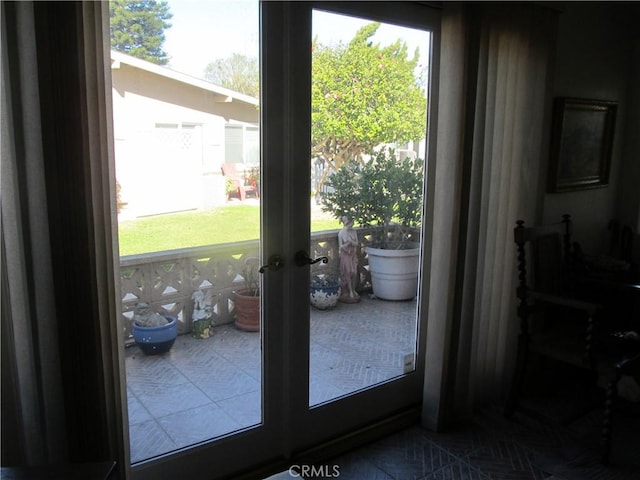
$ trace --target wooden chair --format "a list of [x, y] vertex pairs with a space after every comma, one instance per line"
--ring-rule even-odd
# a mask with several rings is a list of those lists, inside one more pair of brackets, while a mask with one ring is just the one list
[[623, 376], [627, 375], [639, 379], [640, 377], [640, 343], [636, 338], [635, 344], [627, 355], [621, 360], [614, 365], [614, 375], [607, 387], [603, 419], [602, 438], [601, 442], [602, 446], [602, 460], [604, 464], [609, 464], [611, 454], [612, 444], [613, 421], [614, 403], [618, 394], [618, 386]]
[[[519, 400], [527, 367], [529, 353], [533, 352], [593, 372], [594, 387], [599, 378], [606, 386], [602, 432], [602, 461], [607, 464], [610, 459], [614, 420], [613, 415], [620, 380], [626, 374], [640, 379], [640, 340], [637, 335], [630, 337], [634, 332], [617, 332], [626, 338], [615, 338], [615, 334], [598, 325], [596, 321], [615, 325], [617, 318], [611, 318], [612, 313], [605, 311], [603, 305], [584, 300], [580, 290], [575, 288], [572, 279], [581, 269], [579, 248], [571, 241], [571, 220], [569, 215], [564, 215], [561, 223], [539, 227], [525, 227], [523, 221], [518, 221], [513, 233], [517, 249], [518, 286], [516, 294], [519, 303], [517, 312], [520, 322], [520, 331], [518, 341], [517, 363], [511, 388], [506, 401], [504, 413], [509, 418], [519, 406]], [[543, 316], [543, 328], [536, 330], [531, 325], [533, 317]]]
[[523, 220], [518, 221], [514, 233], [517, 251], [518, 284], [516, 293], [519, 304], [517, 309], [520, 325], [516, 365], [512, 385], [506, 400], [504, 413], [509, 418], [518, 407], [530, 353], [535, 352], [544, 358], [550, 358], [576, 367], [595, 371], [596, 366], [593, 351], [595, 320], [601, 309], [600, 305], [581, 300], [571, 288], [571, 221], [569, 215], [564, 215], [561, 223], [537, 227], [525, 227]]
[[244, 201], [248, 192], [252, 192], [256, 198], [259, 198], [259, 190], [257, 185], [246, 185], [244, 177], [238, 173], [236, 169], [235, 164], [231, 163], [224, 163], [221, 168], [224, 176], [232, 181], [236, 189], [237, 195], [239, 196], [240, 200]]
[[633, 228], [629, 225], [623, 224], [617, 219], [614, 219], [609, 222], [608, 231], [609, 229], [609, 256], [615, 259], [621, 260], [630, 264], [632, 263], [633, 244], [634, 234]]

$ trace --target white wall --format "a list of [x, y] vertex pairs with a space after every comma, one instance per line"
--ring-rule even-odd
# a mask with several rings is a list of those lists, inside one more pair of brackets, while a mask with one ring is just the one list
[[[226, 202], [225, 180], [220, 167], [225, 160], [225, 123], [240, 123], [233, 118], [245, 118], [247, 108], [258, 122], [258, 111], [251, 106], [247, 107], [239, 102], [222, 102], [210, 92], [121, 63], [119, 67], [112, 70], [116, 175], [121, 187], [121, 200], [127, 204], [120, 215], [121, 219], [186, 210], [214, 208]], [[177, 125], [176, 129], [158, 128], [158, 124]]]

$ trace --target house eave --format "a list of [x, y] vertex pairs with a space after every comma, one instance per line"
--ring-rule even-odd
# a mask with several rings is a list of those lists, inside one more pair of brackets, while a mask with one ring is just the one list
[[151, 63], [111, 49], [112, 69], [119, 69], [121, 64], [126, 64], [132, 67], [137, 68], [167, 78], [211, 92], [216, 98], [216, 102], [225, 103], [229, 103], [237, 101], [255, 106], [259, 105], [258, 99], [214, 84], [180, 72], [175, 71], [169, 68]]

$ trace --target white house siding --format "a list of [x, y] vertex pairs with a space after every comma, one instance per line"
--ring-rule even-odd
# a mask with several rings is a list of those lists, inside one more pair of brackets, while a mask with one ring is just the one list
[[212, 208], [226, 202], [225, 181], [221, 174], [221, 166], [225, 159], [225, 124], [248, 124], [246, 120], [255, 120], [250, 125], [258, 125], [258, 112], [255, 106], [229, 99], [193, 85], [118, 61], [112, 69], [116, 174], [121, 189], [121, 201], [127, 204], [121, 215], [128, 218], [188, 210]]

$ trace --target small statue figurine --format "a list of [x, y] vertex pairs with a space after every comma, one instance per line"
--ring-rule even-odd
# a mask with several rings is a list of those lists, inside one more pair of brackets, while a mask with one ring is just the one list
[[211, 291], [209, 290], [205, 293], [201, 290], [197, 290], [192, 294], [192, 298], [194, 301], [194, 306], [192, 315], [193, 325], [193, 336], [197, 338], [208, 338], [211, 336], [212, 318], [212, 306]]
[[353, 228], [353, 222], [351, 218], [347, 216], [342, 216], [340, 220], [344, 224], [338, 235], [338, 239], [340, 266], [340, 272], [342, 292], [339, 301], [346, 303], [356, 303], [360, 301], [360, 296], [354, 289], [358, 272], [358, 257], [357, 253], [358, 243], [357, 233]]

